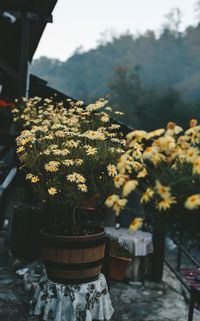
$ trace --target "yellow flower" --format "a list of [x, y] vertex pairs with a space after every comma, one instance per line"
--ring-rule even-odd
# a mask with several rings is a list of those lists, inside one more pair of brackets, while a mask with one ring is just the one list
[[78, 147], [79, 143], [79, 141], [70, 140], [68, 141], [67, 141], [66, 145], [71, 148], [76, 147], [74, 148]]
[[54, 149], [56, 150], [53, 150], [53, 154], [55, 155], [59, 155], [63, 152], [62, 151], [58, 149]]
[[144, 150], [143, 154], [142, 158], [143, 156], [143, 159], [151, 159], [153, 155], [153, 154], [157, 153], [157, 148], [153, 147], [154, 146], [150, 146], [148, 147]]
[[33, 183], [35, 183], [39, 181], [39, 177], [37, 176], [32, 176], [31, 181]]
[[164, 199], [169, 199], [171, 197], [170, 188], [171, 187], [167, 187], [163, 185], [157, 180], [156, 179], [156, 183], [155, 188], [160, 196]]
[[120, 140], [117, 138], [111, 138], [111, 141], [116, 143], [120, 143]]
[[58, 167], [60, 163], [56, 161], [50, 161], [49, 164], [53, 166]]
[[125, 206], [128, 200], [126, 199], [117, 199], [114, 205], [113, 209], [115, 212], [116, 216], [118, 216], [120, 212]]
[[158, 129], [150, 132], [146, 135], [146, 138], [147, 140], [153, 137], [162, 135], [164, 133], [165, 129], [164, 128], [160, 128], [162, 129]]
[[26, 149], [22, 146], [21, 146], [17, 148], [16, 152], [19, 153], [20, 153]]
[[137, 187], [138, 183], [138, 181], [134, 180], [130, 180], [126, 182], [125, 181], [125, 185], [124, 183], [122, 194], [124, 194], [122, 195], [126, 197], [127, 196]]
[[76, 175], [76, 183], [85, 183], [86, 182], [86, 178], [85, 180], [84, 176], [80, 175]]
[[165, 135], [169, 135], [172, 136], [178, 134], [183, 130], [182, 127], [178, 126], [173, 122], [168, 122], [167, 127], [167, 131], [166, 129]]
[[110, 147], [109, 150], [112, 154], [113, 153], [117, 150], [113, 147]]
[[191, 119], [190, 124], [190, 126], [191, 128], [196, 126], [198, 122], [196, 119]]
[[77, 101], [76, 104], [78, 106], [80, 106], [84, 104], [84, 102], [82, 101]]
[[30, 179], [34, 176], [30, 173], [29, 173], [26, 175], [26, 179]]
[[124, 115], [124, 113], [120, 111], [115, 111], [114, 113], [118, 115]]
[[113, 124], [108, 128], [112, 130], [113, 129], [119, 129], [121, 126], [118, 124]]
[[156, 204], [156, 208], [160, 211], [162, 210], [166, 210], [171, 207], [171, 205], [176, 203], [175, 197], [169, 197], [171, 198], [165, 199], [161, 201]]
[[187, 198], [184, 204], [185, 207], [190, 210], [197, 209], [200, 205], [200, 194], [195, 194]]
[[102, 116], [101, 119], [102, 122], [108, 122], [109, 121], [109, 117], [107, 116]]
[[108, 175], [114, 177], [117, 173], [117, 171], [115, 165], [110, 164], [107, 166], [108, 174]]
[[45, 164], [44, 167], [46, 171], [54, 172], [58, 171], [58, 167], [53, 165], [49, 163], [47, 164]]
[[141, 159], [142, 154], [140, 150], [135, 150], [134, 152], [133, 150], [133, 154], [132, 152], [133, 157], [137, 159]]
[[67, 149], [63, 149], [61, 153], [63, 154], [61, 155], [66, 155], [71, 152]]
[[143, 178], [147, 176], [145, 175], [148, 175], [147, 169], [145, 168], [143, 168], [142, 171], [141, 171], [137, 174], [137, 178]]
[[198, 157], [199, 151], [197, 148], [194, 148], [192, 147], [188, 149], [186, 154], [186, 158], [187, 162], [194, 162], [197, 157]]
[[172, 150], [170, 154], [170, 156], [171, 160], [175, 159], [179, 152], [180, 151], [176, 148]]
[[66, 159], [68, 160], [63, 160], [62, 162], [65, 166], [69, 167], [69, 166], [74, 164], [74, 161], [70, 159]]
[[57, 149], [58, 145], [54, 144], [51, 144], [49, 147], [49, 149], [54, 150], [52, 149]]
[[83, 148], [87, 149], [91, 149], [93, 147], [90, 145], [84, 145]]
[[145, 192], [142, 196], [140, 200], [141, 203], [145, 203], [149, 202], [151, 197], [154, 195], [154, 191], [150, 188], [147, 188]]
[[117, 169], [120, 170], [121, 168], [122, 167], [123, 167], [125, 163], [126, 163], [129, 156], [128, 153], [126, 153], [122, 155], [119, 159], [117, 165]]
[[43, 127], [42, 125], [39, 129], [43, 132], [47, 132], [48, 131], [48, 127], [44, 125]]
[[94, 131], [90, 130], [86, 132], [82, 135], [92, 140], [99, 139], [102, 134], [98, 131]]
[[83, 159], [76, 159], [75, 162], [75, 164], [79, 166], [80, 165], [83, 163]]
[[197, 174], [200, 175], [200, 157], [196, 158], [196, 159], [193, 164], [193, 174]]
[[78, 184], [78, 189], [79, 189], [83, 192], [87, 192], [87, 186], [84, 184]]
[[175, 140], [172, 136], [168, 135], [164, 135], [166, 136], [163, 136], [153, 142], [153, 146], [157, 148], [161, 152], [170, 153], [173, 148], [174, 150], [175, 146]]
[[107, 207], [112, 207], [114, 204], [119, 198], [119, 196], [115, 194], [111, 195], [106, 199], [105, 204]]
[[93, 155], [97, 153], [97, 149], [95, 148], [91, 148], [86, 151], [87, 155]]
[[51, 195], [55, 195], [57, 193], [57, 189], [54, 187], [52, 187], [48, 189], [48, 193]]
[[135, 218], [131, 223], [129, 227], [130, 231], [133, 232], [137, 231], [141, 226], [142, 228], [143, 223], [143, 219], [138, 217], [139, 218]]
[[146, 137], [147, 133], [146, 131], [142, 130], [135, 130], [131, 132], [126, 135], [126, 138], [129, 140], [133, 139], [134, 138], [135, 138], [139, 141], [141, 141], [142, 138]]
[[67, 180], [70, 180], [68, 181], [72, 182], [76, 181], [76, 175], [74, 174], [70, 174], [68, 175], [67, 176]]
[[46, 155], [48, 155], [52, 152], [51, 151], [47, 149], [47, 150], [44, 151], [45, 156]]
[[158, 163], [162, 161], [165, 161], [166, 160], [166, 156], [161, 153], [154, 153], [152, 156], [151, 160], [156, 167]]
[[137, 172], [141, 170], [143, 166], [141, 163], [137, 162], [133, 162], [132, 164], [135, 171]]
[[128, 176], [121, 174], [119, 174], [115, 176], [114, 180], [114, 184], [116, 188], [120, 188], [124, 183], [125, 181], [128, 177]]
[[118, 153], [122, 153], [120, 154], [124, 153], [124, 150], [120, 148], [116, 148], [118, 149], [114, 150]]

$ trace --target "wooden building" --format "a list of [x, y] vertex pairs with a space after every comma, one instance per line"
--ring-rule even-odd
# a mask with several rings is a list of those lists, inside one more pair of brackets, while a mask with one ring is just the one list
[[[35, 52], [47, 23], [51, 23], [53, 21], [52, 16], [52, 12], [58, 0], [1, 0], [0, 3], [0, 99], [3, 99], [7, 101], [11, 101], [17, 97], [28, 96], [29, 86], [29, 65], [33, 58]], [[32, 86], [38, 86], [39, 82], [41, 85], [41, 80], [33, 76], [32, 81]], [[35, 92], [33, 88], [31, 92]]]

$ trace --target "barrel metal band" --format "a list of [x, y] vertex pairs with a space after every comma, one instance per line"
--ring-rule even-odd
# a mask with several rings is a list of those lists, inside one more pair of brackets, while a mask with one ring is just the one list
[[85, 240], [75, 241], [67, 241], [63, 240], [63, 241], [52, 240], [44, 238], [42, 238], [42, 245], [44, 245], [46, 247], [51, 247], [63, 249], [79, 249], [90, 248], [98, 246], [105, 244], [106, 240], [106, 237], [101, 238], [96, 240], [83, 241]]
[[67, 279], [51, 277], [48, 276], [49, 280], [54, 282], [59, 283], [66, 285], [75, 284], [81, 284], [86, 283], [93, 282], [97, 280], [98, 280], [99, 276], [99, 274], [97, 275], [92, 277], [76, 279]]
[[47, 269], [50, 268], [54, 268], [62, 270], [83, 270], [93, 268], [98, 266], [102, 264], [104, 259], [104, 258], [101, 259], [96, 261], [84, 263], [73, 263], [69, 264], [64, 263], [60, 263], [45, 261], [44, 262]]

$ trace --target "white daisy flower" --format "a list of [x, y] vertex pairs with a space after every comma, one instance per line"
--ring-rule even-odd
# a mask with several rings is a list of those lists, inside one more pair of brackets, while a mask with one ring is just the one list
[[62, 162], [64, 165], [69, 167], [70, 166], [74, 165], [74, 161], [70, 159], [65, 159], [67, 160], [63, 160]]
[[71, 182], [75, 182], [76, 180], [76, 175], [74, 173], [72, 174], [67, 175], [67, 180], [69, 180]]
[[78, 184], [78, 189], [79, 189], [83, 192], [87, 192], [87, 186], [84, 184]]
[[116, 166], [111, 164], [110, 163], [107, 167], [108, 173], [108, 175], [114, 177], [117, 173]]

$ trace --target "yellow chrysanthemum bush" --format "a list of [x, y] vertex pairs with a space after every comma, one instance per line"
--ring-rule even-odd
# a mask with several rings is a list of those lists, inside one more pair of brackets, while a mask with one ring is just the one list
[[[151, 132], [139, 130], [132, 131], [126, 137], [126, 142], [127, 150], [118, 160], [117, 168], [119, 173], [114, 177], [114, 184], [119, 192], [108, 197], [106, 201], [106, 205], [113, 208], [117, 216], [127, 203], [127, 197], [134, 191], [138, 196], [145, 209], [146, 214], [158, 212], [168, 215], [171, 222], [185, 222], [188, 228], [190, 224], [195, 233], [199, 233], [199, 228], [196, 224], [197, 220], [200, 224], [200, 217], [199, 213], [200, 207], [200, 127], [195, 119], [190, 122], [190, 128], [184, 131], [181, 127], [172, 122], [168, 122], [167, 129], [162, 128]], [[137, 220], [129, 227], [133, 229], [137, 224]]]
[[[35, 191], [39, 197], [45, 204], [53, 206], [57, 209], [73, 208], [73, 213], [77, 212], [77, 208], [93, 208], [95, 202], [99, 208], [103, 206], [106, 196], [111, 190], [114, 191], [114, 187], [112, 181], [117, 173], [116, 164], [119, 157], [124, 151], [125, 140], [123, 139], [123, 135], [120, 131], [120, 125], [116, 124], [111, 121], [111, 117], [112, 109], [107, 105], [108, 101], [102, 98], [95, 103], [85, 107], [81, 101], [75, 103], [69, 99], [70, 109], [65, 109], [62, 103], [55, 104], [49, 99], [42, 100], [37, 97], [29, 100], [24, 104], [20, 117], [24, 121], [23, 125], [25, 128], [17, 138], [17, 152], [23, 168], [26, 173], [26, 179], [32, 184]], [[60, 221], [56, 209], [55, 216]]]

